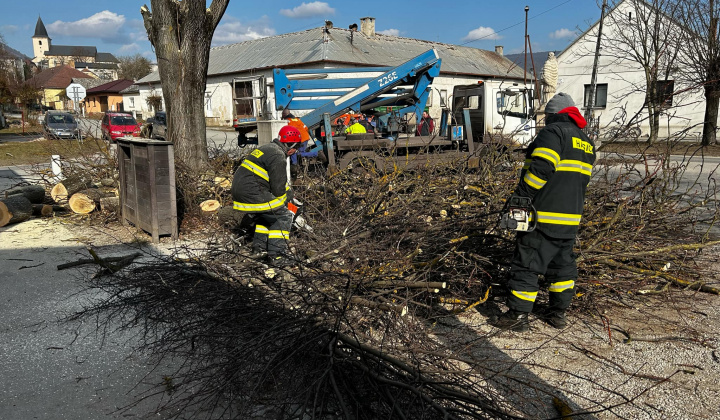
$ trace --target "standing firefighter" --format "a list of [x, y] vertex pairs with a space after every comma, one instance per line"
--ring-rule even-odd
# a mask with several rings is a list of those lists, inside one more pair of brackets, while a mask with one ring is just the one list
[[538, 275], [544, 275], [549, 284], [549, 307], [542, 315], [546, 322], [555, 328], [562, 329], [567, 325], [565, 313], [571, 302], [578, 273], [573, 249], [581, 218], [586, 190], [596, 156], [594, 144], [581, 129], [587, 124], [569, 95], [559, 92], [546, 105], [546, 126], [529, 146], [518, 186], [513, 194], [516, 200], [529, 199], [536, 212], [536, 229], [526, 232], [517, 232], [516, 245], [512, 261], [509, 284], [510, 294], [507, 301], [508, 311], [500, 316], [494, 326], [520, 332], [529, 330], [528, 315], [532, 309], [538, 293]]
[[261, 257], [266, 251], [271, 263], [277, 266], [292, 265], [292, 260], [288, 253], [288, 242], [294, 214], [286, 206], [292, 199], [292, 193], [286, 171], [286, 158], [296, 152], [296, 148], [301, 139], [300, 130], [291, 126], [285, 126], [279, 132], [279, 136], [270, 143], [259, 147], [250, 153], [242, 163], [234, 175], [232, 186], [232, 193], [235, 210], [251, 213], [255, 215], [256, 226], [253, 241], [253, 257]]

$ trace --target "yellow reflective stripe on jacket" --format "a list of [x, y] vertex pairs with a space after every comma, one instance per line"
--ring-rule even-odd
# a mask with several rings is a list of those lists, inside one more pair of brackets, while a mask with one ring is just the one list
[[266, 170], [262, 168], [256, 164], [246, 159], [242, 162], [241, 167], [245, 168], [256, 175], [269, 182], [269, 176]]
[[285, 204], [286, 198], [286, 194], [284, 194], [269, 202], [256, 204], [248, 203], [242, 203], [235, 201], [233, 207], [235, 210], [246, 211], [266, 211], [275, 209], [281, 207]]
[[569, 280], [565, 281], [557, 282], [550, 284], [549, 289], [550, 292], [562, 292], [566, 290], [573, 289], [575, 284], [574, 280]]
[[553, 164], [553, 167], [556, 167], [560, 160], [559, 154], [553, 150], [549, 148], [544, 148], [540, 147], [533, 150], [531, 157], [540, 157], [548, 161]]
[[531, 173], [530, 171], [527, 171], [523, 179], [528, 185], [535, 189], [540, 189], [545, 186], [545, 185], [547, 181], [544, 180]]
[[[581, 215], [579, 214], [575, 214], [557, 213], [551, 212], [537, 211], [537, 221], [540, 223], [554, 224], [561, 225], [580, 225]], [[529, 220], [533, 220], [532, 213]]]
[[591, 176], [592, 172], [592, 165], [581, 161], [575, 160], [561, 160], [557, 166], [555, 171], [561, 171], [578, 172], [585, 175]]
[[268, 236], [271, 239], [289, 239], [289, 235], [290, 235], [289, 231], [277, 230], [270, 230]]
[[255, 229], [255, 233], [263, 234], [267, 234], [269, 233], [269, 229], [266, 227], [262, 225], [256, 225]]
[[528, 292], [518, 291], [512, 290], [512, 294], [518, 298], [524, 300], [533, 302], [536, 300], [537, 294], [539, 292]]

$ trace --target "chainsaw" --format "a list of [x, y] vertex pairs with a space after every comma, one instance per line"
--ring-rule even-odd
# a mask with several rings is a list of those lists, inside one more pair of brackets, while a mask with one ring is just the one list
[[523, 232], [530, 232], [535, 229], [537, 221], [537, 213], [532, 204], [532, 198], [516, 196], [511, 196], [506, 206], [506, 211], [502, 216], [500, 222], [500, 228], [505, 229]]
[[288, 208], [293, 214], [293, 224], [296, 228], [300, 229], [304, 229], [309, 232], [313, 232], [313, 228], [309, 225], [302, 215], [303, 209], [303, 203], [297, 199], [293, 198], [291, 202], [288, 202]]

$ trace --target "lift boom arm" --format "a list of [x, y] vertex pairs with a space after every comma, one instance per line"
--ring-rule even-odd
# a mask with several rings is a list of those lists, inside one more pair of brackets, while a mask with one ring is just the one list
[[[293, 109], [313, 110], [300, 118], [310, 130], [322, 124], [325, 113], [333, 118], [351, 110], [357, 112], [381, 106], [403, 106], [399, 114], [415, 112], [419, 121], [427, 101], [430, 86], [434, 77], [439, 76], [441, 61], [436, 50], [432, 49], [394, 68], [377, 68], [313, 69], [285, 70], [276, 68], [273, 73], [276, 110]], [[383, 71], [383, 75], [372, 77], [328, 79], [326, 73], [358, 73]], [[308, 80], [300, 79], [290, 80], [287, 75], [309, 75], [317, 78]], [[413, 88], [400, 88], [411, 84]]]

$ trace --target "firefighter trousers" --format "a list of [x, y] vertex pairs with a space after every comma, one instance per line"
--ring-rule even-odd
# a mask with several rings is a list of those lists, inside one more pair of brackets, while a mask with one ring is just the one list
[[271, 211], [254, 214], [256, 225], [253, 240], [253, 251], [266, 251], [271, 255], [287, 254], [288, 248], [288, 243], [294, 215], [286, 206], [282, 206]]
[[578, 274], [576, 262], [576, 255], [573, 251], [575, 239], [562, 239], [552, 238], [537, 230], [530, 232], [518, 232], [515, 250], [511, 264], [511, 268], [509, 284], [510, 294], [507, 301], [508, 307], [513, 310], [523, 312], [531, 312], [539, 290], [538, 276], [543, 274], [549, 285], [549, 303], [550, 309], [563, 311], [569, 307], [575, 291], [575, 282]]

